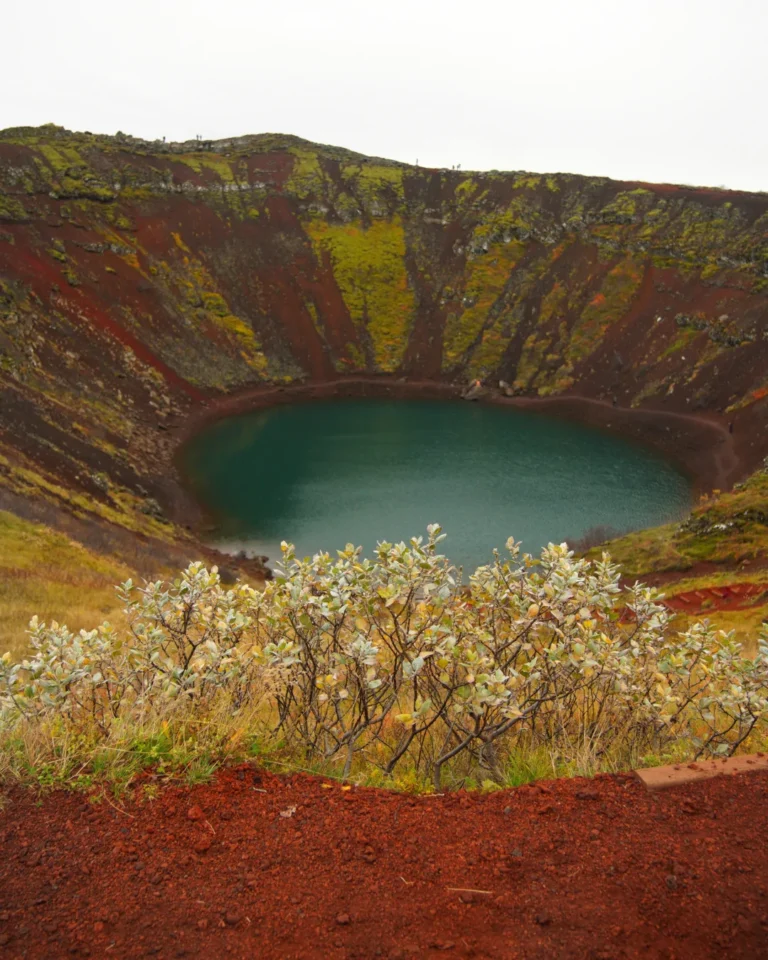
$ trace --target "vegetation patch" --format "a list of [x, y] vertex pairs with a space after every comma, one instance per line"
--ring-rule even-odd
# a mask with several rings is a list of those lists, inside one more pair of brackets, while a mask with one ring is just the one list
[[367, 228], [359, 222], [345, 225], [333, 225], [316, 219], [303, 225], [320, 257], [327, 253], [332, 264], [333, 274], [351, 318], [370, 339], [375, 368], [383, 372], [393, 372], [400, 366], [415, 314], [415, 300], [405, 267], [405, 235], [400, 219], [376, 220]]
[[91, 551], [62, 534], [42, 525], [23, 520], [7, 512], [0, 511], [0, 543], [3, 547], [0, 562], [0, 644], [16, 661], [29, 651], [25, 629], [33, 615], [39, 615], [48, 622], [66, 620], [75, 631], [88, 628], [106, 616], [112, 623], [124, 625], [122, 604], [113, 585], [131, 572], [124, 564]]
[[486, 375], [497, 367], [513, 331], [509, 328], [505, 337], [503, 329], [488, 322], [494, 320], [492, 312], [504, 292], [512, 271], [525, 251], [525, 245], [519, 241], [493, 243], [488, 250], [468, 261], [465, 272], [464, 294], [458, 309], [451, 313], [447, 322], [443, 339], [443, 369], [451, 370], [460, 362], [486, 326], [481, 341], [472, 357], [472, 375]]
[[689, 569], [699, 562], [715, 563], [731, 566], [754, 562], [768, 556], [768, 464], [725, 494], [718, 491], [702, 498], [700, 503], [684, 521], [633, 533], [610, 542], [611, 553], [627, 575], [642, 575], [655, 572]]
[[[768, 718], [768, 636], [764, 633], [754, 657], [745, 656], [732, 636], [698, 623], [680, 635], [669, 630], [669, 616], [653, 591], [638, 585], [622, 591], [618, 571], [606, 554], [599, 561], [576, 560], [565, 545], [550, 545], [536, 561], [508, 541], [510, 556], [475, 570], [466, 589], [457, 582], [457, 572], [436, 549], [443, 536], [434, 524], [426, 541], [378, 545], [373, 561], [354, 548], [300, 560], [286, 544], [279, 574], [259, 592], [242, 583], [224, 589], [217, 572], [194, 563], [173, 583], [158, 581], [137, 589], [129, 579], [120, 588], [128, 628], [117, 629], [108, 623], [76, 635], [57, 623], [30, 622], [32, 655], [17, 663], [8, 655], [0, 661], [0, 741], [8, 771], [26, 780], [42, 771], [95, 776], [106, 766], [130, 776], [143, 767], [174, 763], [174, 753], [185, 743], [184, 760], [209, 769], [222, 758], [282, 751], [348, 778], [355, 770], [378, 770], [382, 783], [405, 770], [418, 779], [426, 774], [439, 791], [445, 772], [469, 764], [479, 782], [502, 783], [511, 764], [521, 768], [545, 749], [564, 767], [595, 770], [653, 755], [725, 756], [759, 741]], [[202, 734], [197, 743], [188, 738], [193, 728]]]
[[641, 285], [644, 271], [642, 265], [630, 257], [623, 260], [609, 271], [600, 290], [589, 303], [572, 329], [570, 340], [566, 352], [567, 361], [573, 365], [588, 357], [599, 344], [610, 326], [625, 316]]

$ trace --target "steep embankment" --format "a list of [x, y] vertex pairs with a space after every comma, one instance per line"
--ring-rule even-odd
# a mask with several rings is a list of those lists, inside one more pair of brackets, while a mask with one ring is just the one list
[[[634, 423], [636, 434], [684, 455], [693, 465], [718, 431], [690, 432], [679, 417], [671, 440], [669, 413], [710, 419], [729, 430], [730, 481], [755, 469], [768, 450], [768, 195], [622, 182], [577, 176], [422, 169], [276, 135], [176, 144], [72, 133], [52, 127], [6, 130], [0, 141], [0, 507], [37, 517], [41, 503], [114, 531], [125, 528], [156, 546], [184, 543], [183, 523], [194, 522], [169, 469], [177, 435], [192, 413], [234, 394], [358, 377], [461, 384], [476, 378], [509, 384], [508, 392], [531, 398], [578, 397], [601, 401], [617, 411], [603, 422]], [[765, 532], [766, 514], [749, 519]]]

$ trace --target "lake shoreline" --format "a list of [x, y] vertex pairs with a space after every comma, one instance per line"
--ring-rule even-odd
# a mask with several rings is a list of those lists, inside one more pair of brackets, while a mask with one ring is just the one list
[[[211, 539], [226, 541], [225, 552], [252, 551], [275, 558], [282, 538], [295, 543], [301, 555], [343, 546], [349, 539], [371, 550], [377, 538], [398, 541], [423, 530], [428, 522], [442, 520], [455, 543], [447, 549], [453, 560], [468, 569], [485, 562], [493, 548], [504, 549], [495, 529], [500, 518], [534, 555], [549, 541], [576, 540], [601, 525], [618, 533], [682, 519], [692, 507], [691, 478], [657, 452], [610, 431], [568, 422], [563, 417], [539, 416], [517, 405], [458, 402], [455, 391], [434, 390], [407, 399], [375, 386], [344, 383], [343, 395], [325, 385], [322, 398], [314, 391], [280, 391], [290, 402], [266, 404], [263, 391], [245, 413], [221, 417], [221, 408], [180, 450], [179, 467], [192, 494], [207, 508]], [[390, 509], [382, 513], [380, 503], [390, 497]]]
[[[546, 398], [521, 396], [509, 397], [490, 389], [475, 401], [463, 401], [514, 407], [605, 431], [655, 451], [680, 469], [692, 481], [694, 497], [717, 489], [727, 490], [758, 466], [740, 451], [724, 417], [698, 415], [646, 408], [625, 408], [599, 399], [574, 395], [561, 395]], [[182, 497], [188, 510], [191, 496], [187, 491], [180, 460], [181, 451], [194, 436], [214, 422], [262, 408], [321, 399], [353, 399], [357, 398], [461, 400], [468, 387], [447, 382], [378, 376], [363, 377], [349, 376], [327, 381], [310, 381], [282, 386], [272, 385], [248, 388], [211, 400], [194, 410], [175, 430], [171, 458]]]

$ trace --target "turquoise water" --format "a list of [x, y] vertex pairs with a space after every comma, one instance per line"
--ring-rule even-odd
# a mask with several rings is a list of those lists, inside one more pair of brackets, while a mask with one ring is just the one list
[[525, 411], [459, 402], [360, 400], [319, 401], [260, 410], [218, 422], [194, 438], [183, 451], [182, 463], [190, 488], [218, 521], [214, 541], [227, 550], [249, 549], [277, 560], [281, 539], [295, 543], [301, 555], [340, 548], [349, 542], [363, 545], [368, 553], [378, 540], [394, 541], [425, 533], [428, 522], [439, 522], [448, 535], [443, 550], [467, 571], [490, 560], [493, 547], [503, 548], [509, 535], [523, 542], [523, 549], [536, 554], [548, 541], [574, 540], [598, 524], [622, 531], [658, 524], [680, 516], [691, 504], [690, 482], [669, 463], [650, 452], [611, 435]]

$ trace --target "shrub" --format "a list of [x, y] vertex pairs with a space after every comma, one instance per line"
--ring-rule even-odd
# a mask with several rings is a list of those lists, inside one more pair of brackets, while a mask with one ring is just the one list
[[0, 719], [6, 743], [19, 741], [19, 730], [44, 730], [94, 749], [117, 736], [147, 743], [146, 729], [181, 730], [186, 744], [191, 723], [202, 732], [224, 721], [229, 745], [264, 736], [313, 765], [340, 764], [342, 776], [349, 776], [355, 761], [391, 777], [400, 765], [429, 776], [439, 790], [445, 765], [469, 764], [501, 783], [510, 757], [524, 748], [535, 753], [544, 747], [562, 763], [621, 763], [682, 746], [693, 756], [726, 755], [735, 751], [768, 718], [768, 635], [761, 640], [756, 658], [745, 657], [733, 637], [702, 623], [681, 634], [669, 630], [669, 616], [655, 591], [639, 585], [622, 590], [618, 570], [605, 553], [600, 561], [577, 560], [565, 544], [548, 546], [537, 559], [519, 553], [519, 545], [508, 540], [509, 556], [475, 570], [467, 583], [437, 548], [443, 536], [434, 524], [425, 540], [379, 544], [371, 560], [350, 544], [334, 557], [325, 553], [301, 560], [286, 543], [276, 576], [260, 591], [241, 583], [225, 589], [216, 570], [194, 563], [173, 583], [123, 584], [120, 590], [130, 629], [121, 636], [107, 624], [75, 635], [57, 624], [31, 623], [32, 655], [18, 664], [5, 657], [0, 668]]
[[624, 535], [624, 533], [608, 525], [594, 525], [586, 530], [579, 538], [569, 539], [569, 544], [576, 553], [585, 553], [591, 549], [607, 542], [618, 538]]

